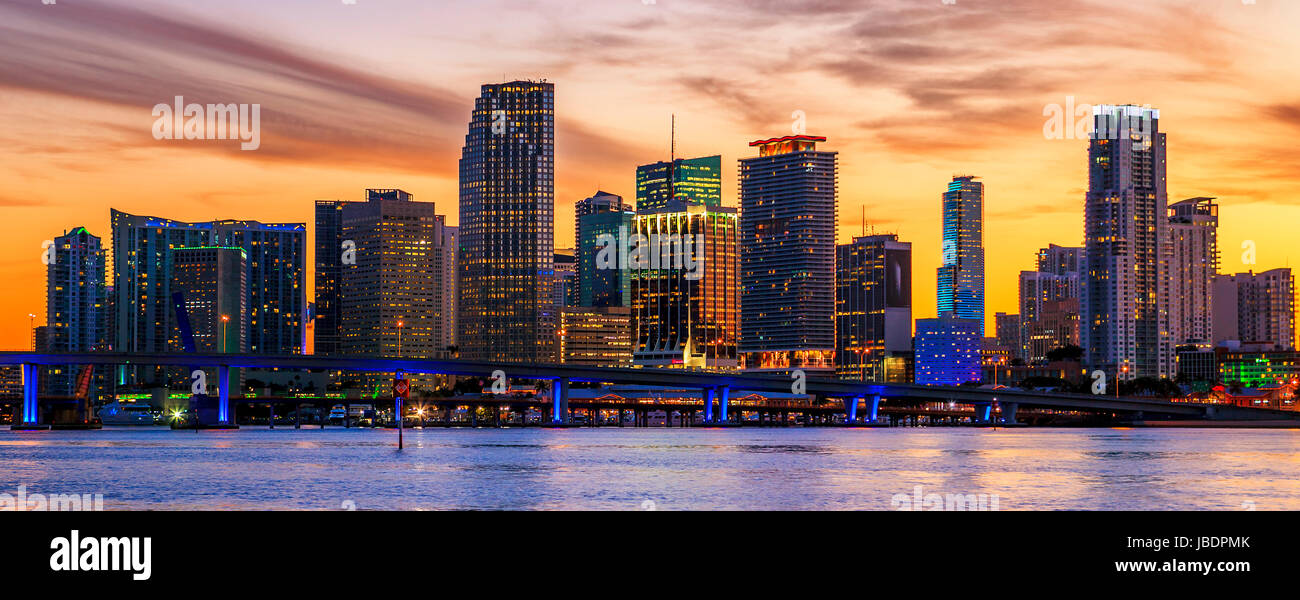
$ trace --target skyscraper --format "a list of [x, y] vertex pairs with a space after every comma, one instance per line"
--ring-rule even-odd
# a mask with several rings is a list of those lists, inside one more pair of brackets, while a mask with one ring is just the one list
[[256, 221], [227, 220], [197, 223], [189, 223], [111, 210], [116, 321], [114, 350], [124, 352], [167, 352], [176, 326], [176, 319], [171, 301], [173, 273], [173, 247], [240, 247], [246, 254], [248, 352], [266, 354], [302, 354], [305, 343], [305, 223], [264, 224]]
[[342, 306], [339, 294], [340, 275], [343, 267], [344, 250], [341, 234], [343, 206], [348, 202], [333, 200], [319, 200], [315, 202], [314, 257], [314, 296], [315, 310], [313, 322], [313, 353], [321, 355], [337, 354], [340, 347], [339, 328], [342, 318]]
[[554, 273], [554, 85], [547, 82], [515, 81], [507, 83], [483, 85], [471, 115], [459, 168], [460, 187], [459, 230], [461, 249], [459, 260], [459, 356], [469, 360], [552, 362], [557, 360], [555, 342], [557, 317], [552, 299], [551, 284]]
[[434, 202], [416, 202], [411, 194], [399, 189], [368, 189], [366, 202], [349, 202], [343, 207], [340, 235], [356, 244], [355, 261], [342, 267], [339, 286], [342, 320], [340, 324], [341, 352], [348, 355], [375, 355], [426, 358], [445, 357], [455, 339], [450, 311], [455, 293], [453, 282], [447, 279], [448, 261], [453, 259], [453, 248], [446, 248], [445, 217], [437, 214]]
[[630, 306], [630, 283], [627, 270], [616, 268], [603, 268], [597, 261], [600, 251], [612, 252], [601, 245], [602, 240], [624, 240], [630, 233], [635, 212], [631, 204], [624, 202], [623, 197], [599, 191], [593, 196], [578, 202], [575, 235], [579, 285], [577, 306], [598, 307]]
[[[47, 267], [47, 284], [46, 347], [49, 352], [62, 353], [103, 351], [107, 349], [105, 302], [105, 252], [100, 238], [91, 234], [83, 227], [77, 227], [54, 239], [53, 260]], [[45, 393], [55, 396], [72, 396], [76, 386], [77, 367], [72, 366], [56, 366], [47, 369]]]
[[638, 213], [634, 219], [632, 235], [640, 242], [629, 261], [631, 272], [632, 319], [634, 324], [633, 357], [636, 365], [721, 369], [737, 368], [738, 311], [736, 239], [737, 219], [735, 209], [675, 200], [660, 208]]
[[1127, 378], [1172, 376], [1172, 351], [1161, 303], [1165, 299], [1167, 206], [1165, 134], [1159, 132], [1159, 110], [1135, 106], [1100, 106], [1094, 107], [1094, 126], [1089, 145], [1089, 185], [1085, 208], [1085, 235], [1086, 269], [1081, 301], [1081, 342], [1086, 351], [1085, 362], [1092, 368], [1123, 374], [1127, 364]]
[[1213, 338], [1216, 343], [1235, 340], [1246, 343], [1272, 343], [1277, 350], [1295, 349], [1295, 279], [1289, 267], [1257, 273], [1251, 272], [1217, 276], [1215, 280]]
[[552, 301], [558, 316], [560, 309], [569, 306], [577, 306], [579, 297], [579, 276], [578, 272], [579, 264], [573, 249], [557, 249], [553, 257], [554, 270], [551, 282]]
[[741, 284], [740, 357], [742, 369], [766, 371], [819, 371], [828, 376], [835, 370], [835, 333], [837, 153], [816, 150], [816, 143], [826, 141], [825, 137], [797, 135], [751, 142], [750, 147], [758, 147], [758, 156], [740, 159], [740, 272]]
[[842, 379], [886, 381], [886, 358], [912, 351], [911, 243], [898, 241], [896, 234], [857, 237], [850, 243], [837, 246], [836, 307], [836, 376]]
[[1037, 252], [1037, 271], [1021, 271], [1019, 278], [1019, 294], [1021, 329], [1021, 357], [1029, 364], [1045, 363], [1047, 352], [1070, 345], [1078, 345], [1078, 305], [1082, 290], [1082, 267], [1086, 264], [1084, 248], [1078, 247], [1064, 247], [1053, 244]]
[[1170, 337], [1174, 345], [1192, 342], [1209, 343], [1213, 335], [1213, 311], [1214, 279], [1218, 273], [1219, 259], [1217, 244], [1218, 205], [1213, 202], [1214, 198], [1200, 197], [1173, 203], [1168, 208], [1169, 257], [1168, 292], [1168, 312]]
[[682, 200], [690, 204], [700, 204], [710, 207], [721, 207], [721, 155], [686, 159], [677, 159], [638, 166], [636, 174], [636, 211], [646, 212], [666, 207], [673, 200]]
[[951, 312], [958, 318], [979, 321], [981, 338], [984, 330], [985, 292], [985, 258], [982, 240], [983, 224], [983, 184], [974, 176], [958, 176], [953, 178], [942, 198], [943, 237], [942, 250], [942, 265], [938, 270], [937, 309], [940, 314]]

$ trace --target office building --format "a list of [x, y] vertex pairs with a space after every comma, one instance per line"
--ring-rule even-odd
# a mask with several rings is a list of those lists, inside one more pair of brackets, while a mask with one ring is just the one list
[[915, 353], [915, 383], [919, 385], [944, 385], [953, 386], [982, 381], [981, 367], [983, 343], [980, 322], [970, 319], [958, 318], [950, 312], [933, 319], [920, 319], [916, 320]]
[[509, 362], [552, 362], [557, 359], [555, 334], [558, 322], [552, 290], [554, 275], [554, 85], [546, 82], [517, 81], [483, 85], [473, 109], [459, 165], [459, 298], [458, 347], [462, 359]]
[[665, 208], [674, 200], [679, 200], [687, 204], [700, 204], [711, 208], [721, 206], [721, 155], [686, 159], [676, 159], [638, 166], [636, 173], [636, 211], [648, 212]]
[[985, 293], [985, 257], [983, 243], [983, 218], [984, 196], [983, 184], [973, 176], [958, 176], [953, 178], [942, 197], [942, 265], [938, 270], [937, 309], [940, 314], [951, 312], [957, 318], [978, 321], [982, 338], [984, 329]]
[[[837, 246], [836, 307], [836, 377], [843, 379], [874, 381], [889, 381], [889, 367], [906, 372], [911, 361], [903, 358], [912, 351], [911, 242], [900, 242], [895, 234], [856, 237], [851, 243]], [[910, 377], [896, 375], [901, 381], [910, 382]], [[889, 363], [889, 358], [897, 358], [904, 361]]]
[[578, 202], [575, 234], [579, 287], [576, 305], [587, 307], [630, 307], [630, 281], [627, 269], [619, 268], [617, 261], [619, 248], [630, 234], [635, 210], [619, 196], [598, 190], [594, 196]]
[[561, 310], [561, 326], [559, 332], [560, 355], [562, 364], [610, 367], [629, 367], [632, 363], [631, 324], [631, 307], [569, 307]]

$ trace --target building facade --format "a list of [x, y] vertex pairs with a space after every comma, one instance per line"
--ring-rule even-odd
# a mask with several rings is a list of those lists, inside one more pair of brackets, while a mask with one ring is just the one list
[[686, 159], [676, 159], [638, 166], [636, 173], [636, 211], [649, 212], [663, 209], [675, 200], [690, 204], [699, 204], [709, 207], [718, 207], [722, 206], [721, 185], [721, 155]]
[[631, 307], [569, 307], [562, 310], [559, 337], [561, 362], [565, 364], [608, 367], [629, 367], [632, 363]]
[[1215, 342], [1238, 341], [1245, 343], [1270, 343], [1279, 349], [1295, 349], [1295, 278], [1290, 268], [1283, 268], [1257, 273], [1251, 272], [1217, 276], [1215, 280], [1213, 333]]
[[554, 276], [554, 85], [546, 82], [517, 81], [483, 85], [473, 109], [459, 165], [459, 312], [458, 335], [460, 355], [463, 359], [510, 362], [552, 362], [556, 360], [555, 337], [557, 322], [551, 287]]
[[635, 334], [632, 359], [636, 365], [728, 370], [737, 368], [739, 293], [736, 237], [738, 224], [735, 209], [679, 201], [658, 209], [638, 213], [634, 219], [632, 235], [640, 242], [630, 258], [632, 313]]
[[951, 313], [946, 313], [932, 319], [920, 319], [916, 320], [915, 353], [915, 383], [919, 385], [938, 385], [955, 386], [982, 380], [981, 370], [983, 338], [979, 321], [959, 318]]
[[617, 267], [617, 251], [630, 234], [635, 211], [631, 204], [625, 202], [621, 196], [599, 191], [593, 196], [577, 203], [575, 232], [578, 278], [578, 297], [576, 305], [587, 307], [631, 307], [630, 282], [627, 269]]
[[957, 176], [951, 181], [942, 197], [942, 265], [938, 270], [937, 309], [940, 314], [951, 312], [958, 318], [979, 321], [982, 338], [984, 330], [985, 298], [985, 257], [983, 243], [983, 222], [984, 188], [975, 176]]
[[1173, 344], [1208, 343], [1213, 336], [1213, 314], [1214, 282], [1219, 266], [1219, 255], [1217, 243], [1218, 207], [1213, 198], [1200, 197], [1173, 203], [1168, 207], [1169, 271], [1167, 281], [1169, 285], [1168, 301], [1169, 329]]
[[754, 141], [749, 146], [758, 148], [758, 156], [739, 160], [740, 215], [739, 224], [741, 307], [739, 352], [742, 370], [788, 372], [796, 369], [830, 375], [835, 371], [837, 152], [818, 151], [816, 144], [827, 139], [823, 137], [800, 135]]
[[[263, 354], [302, 354], [305, 346], [306, 280], [306, 225], [302, 223], [270, 223], [236, 220], [189, 223], [149, 216], [140, 216], [112, 210], [110, 215], [113, 233], [113, 280], [115, 312], [114, 350], [122, 352], [167, 352], [176, 328], [176, 315], [172, 304], [173, 256], [171, 249], [181, 247], [233, 247], [242, 249], [246, 256], [246, 289], [247, 352]], [[138, 378], [144, 373], [140, 369], [126, 368], [123, 375]]]
[[[183, 295], [186, 313], [196, 351], [202, 353], [244, 353], [248, 351], [249, 322], [247, 304], [247, 255], [241, 247], [181, 247], [172, 249], [172, 291]], [[172, 352], [185, 352], [185, 342], [179, 330], [172, 333]]]
[[[92, 235], [83, 227], [76, 227], [53, 240], [54, 248], [46, 272], [47, 278], [46, 347], [49, 352], [62, 353], [107, 351], [109, 346], [106, 328], [107, 310], [105, 261], [106, 252], [99, 237]], [[76, 387], [77, 367], [60, 365], [45, 369], [45, 394], [66, 397], [72, 396]], [[105, 383], [103, 373], [97, 373], [96, 389], [102, 389]]]
[[888, 381], [890, 365], [897, 369], [897, 361], [890, 363], [888, 359], [910, 354], [912, 347], [911, 243], [898, 241], [896, 234], [855, 237], [851, 243], [837, 246], [836, 269], [836, 337], [835, 360], [837, 378], [866, 381]]
[[1162, 303], [1167, 302], [1167, 244], [1166, 138], [1159, 130], [1159, 111], [1142, 106], [1094, 106], [1094, 129], [1089, 142], [1089, 188], [1086, 196], [1084, 229], [1086, 262], [1081, 301], [1081, 342], [1086, 351], [1085, 363], [1091, 368], [1119, 374], [1120, 378], [1151, 377], [1172, 377], [1174, 359]]

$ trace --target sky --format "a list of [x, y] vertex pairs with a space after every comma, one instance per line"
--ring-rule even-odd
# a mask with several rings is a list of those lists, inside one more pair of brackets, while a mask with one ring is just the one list
[[[1295, 223], [1300, 223], [1300, 152], [1300, 77], [1296, 77], [1300, 4], [1291, 0], [1070, 0], [670, 0], [282, 0], [168, 1], [0, 0], [0, 349], [30, 348], [29, 312], [44, 323], [45, 287], [40, 244], [80, 225], [109, 242], [109, 208], [194, 222], [225, 218], [311, 223], [314, 199], [360, 200], [366, 188], [402, 187], [457, 222], [457, 163], [471, 107], [482, 83], [546, 78], [556, 89], [556, 247], [572, 246], [573, 204], [600, 189], [633, 198], [635, 166], [668, 158], [672, 115], [676, 115], [678, 156], [723, 155], [723, 204], [737, 205], [736, 160], [752, 155], [748, 142], [792, 133], [796, 111], [804, 115], [807, 133], [829, 138], [819, 148], [839, 152], [839, 242], [867, 232], [894, 232], [914, 245], [914, 318], [933, 316], [940, 251], [940, 197], [952, 175], [973, 173], [986, 184], [987, 315], [1017, 311], [1017, 272], [1032, 268], [1038, 247], [1081, 244], [1087, 141], [1043, 134], [1052, 106], [1128, 103], [1158, 107], [1168, 140], [1170, 201], [1204, 195], [1220, 198], [1222, 272], [1262, 271], [1300, 261]], [[245, 152], [235, 140], [155, 140], [153, 107], [181, 95], [186, 102], [261, 104], [261, 147]], [[1253, 243], [1257, 263], [1243, 265], [1242, 244]]]

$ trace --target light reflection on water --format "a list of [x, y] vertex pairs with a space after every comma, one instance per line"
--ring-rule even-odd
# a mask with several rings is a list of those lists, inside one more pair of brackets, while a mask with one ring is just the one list
[[21, 484], [31, 493], [102, 493], [111, 509], [338, 509], [349, 499], [360, 509], [639, 509], [647, 499], [658, 509], [851, 509], [890, 510], [894, 494], [938, 493], [999, 495], [1001, 509], [1241, 510], [1250, 501], [1260, 510], [1300, 510], [1300, 432], [1292, 430], [902, 429], [549, 429], [407, 430], [405, 451], [395, 450], [396, 431], [331, 428], [191, 432], [114, 428], [85, 432], [0, 432], [0, 492], [14, 493]]

